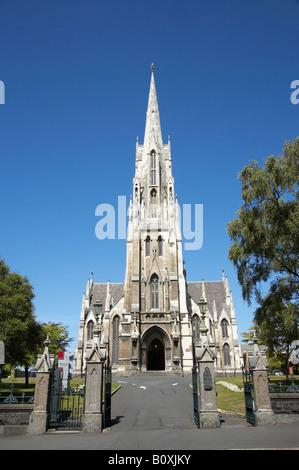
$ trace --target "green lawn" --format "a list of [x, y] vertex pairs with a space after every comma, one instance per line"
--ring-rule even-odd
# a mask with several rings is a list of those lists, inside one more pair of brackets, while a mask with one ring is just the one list
[[[219, 378], [216, 379], [217, 404], [218, 408], [222, 410], [236, 412], [245, 415], [245, 404], [244, 393], [243, 391], [239, 392], [230, 391], [225, 387], [223, 385], [217, 384], [217, 382], [223, 381], [232, 384], [237, 385], [239, 389], [243, 389], [243, 380], [241, 376], [237, 376], [239, 377]], [[287, 382], [285, 375], [281, 376], [269, 375], [268, 377], [269, 385], [274, 385], [280, 383], [290, 385], [291, 383], [290, 378]], [[295, 384], [299, 386], [299, 376], [294, 376], [294, 380]]]
[[235, 392], [228, 389], [224, 386], [220, 384], [217, 384], [217, 382], [221, 381], [236, 385], [239, 389], [243, 389], [243, 381], [242, 377], [230, 377], [228, 378], [217, 378], [216, 381], [217, 403], [217, 407], [222, 410], [233, 412], [241, 414], [245, 416], [245, 403], [244, 394], [243, 390], [239, 392]]

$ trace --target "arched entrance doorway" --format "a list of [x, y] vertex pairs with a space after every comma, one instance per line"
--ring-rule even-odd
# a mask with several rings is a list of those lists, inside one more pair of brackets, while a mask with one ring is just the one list
[[152, 370], [171, 370], [172, 351], [171, 342], [167, 332], [161, 327], [156, 325], [155, 324], [142, 333], [141, 340], [141, 370], [144, 372]]
[[160, 339], [156, 338], [154, 338], [149, 344], [148, 348], [147, 361], [147, 370], [165, 370], [165, 354], [164, 345]]

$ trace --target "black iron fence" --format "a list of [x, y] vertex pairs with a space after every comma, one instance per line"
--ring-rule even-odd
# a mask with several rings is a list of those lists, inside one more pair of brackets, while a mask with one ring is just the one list
[[111, 420], [111, 394], [112, 374], [111, 369], [112, 368], [107, 365], [103, 365], [103, 394], [104, 398], [103, 407], [103, 418], [102, 427], [104, 428], [108, 426]]
[[64, 389], [62, 386], [61, 373], [61, 369], [55, 369], [52, 380], [50, 401], [49, 424], [49, 428], [82, 428], [82, 418], [84, 414], [85, 404], [85, 386], [75, 386], [74, 388], [70, 387], [70, 382], [68, 379], [68, 385]]
[[255, 425], [254, 403], [254, 399], [253, 394], [254, 388], [253, 379], [251, 371], [244, 369], [243, 370], [243, 379], [244, 391], [245, 405], [246, 419], [250, 424]]

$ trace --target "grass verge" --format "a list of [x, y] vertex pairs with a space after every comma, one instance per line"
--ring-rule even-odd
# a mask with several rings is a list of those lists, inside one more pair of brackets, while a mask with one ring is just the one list
[[[217, 378], [216, 381], [217, 403], [217, 407], [222, 410], [226, 411], [240, 414], [245, 416], [245, 402], [243, 388], [243, 382], [242, 377], [230, 377], [228, 378]], [[225, 382], [229, 384], [235, 385], [242, 391], [231, 391], [223, 385], [217, 383], [219, 382]]]

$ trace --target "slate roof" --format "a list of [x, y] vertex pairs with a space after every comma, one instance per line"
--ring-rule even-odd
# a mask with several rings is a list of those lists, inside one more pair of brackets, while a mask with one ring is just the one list
[[[100, 298], [103, 305], [103, 308], [105, 308], [105, 303], [107, 295], [107, 283], [94, 283], [92, 286], [91, 294], [92, 294], [91, 302], [91, 306], [98, 298]], [[123, 295], [124, 284], [122, 283], [110, 283], [110, 292], [113, 303], [112, 306], [114, 306], [120, 299]]]
[[[254, 353], [253, 352], [254, 345], [252, 344], [244, 343], [240, 343], [241, 348], [242, 350], [246, 350], [250, 353]], [[267, 350], [268, 349], [267, 346], [261, 345], [259, 345], [259, 350], [263, 353], [265, 353]]]
[[[215, 299], [217, 314], [219, 316], [223, 308], [230, 318], [230, 309], [226, 302], [226, 291], [225, 286], [223, 281], [204, 281], [204, 287], [208, 310], [212, 315], [213, 311], [213, 300]], [[191, 303], [189, 298], [188, 300], [188, 294], [197, 304], [202, 296], [202, 281], [196, 281], [194, 282], [187, 282], [187, 301], [188, 307]]]

